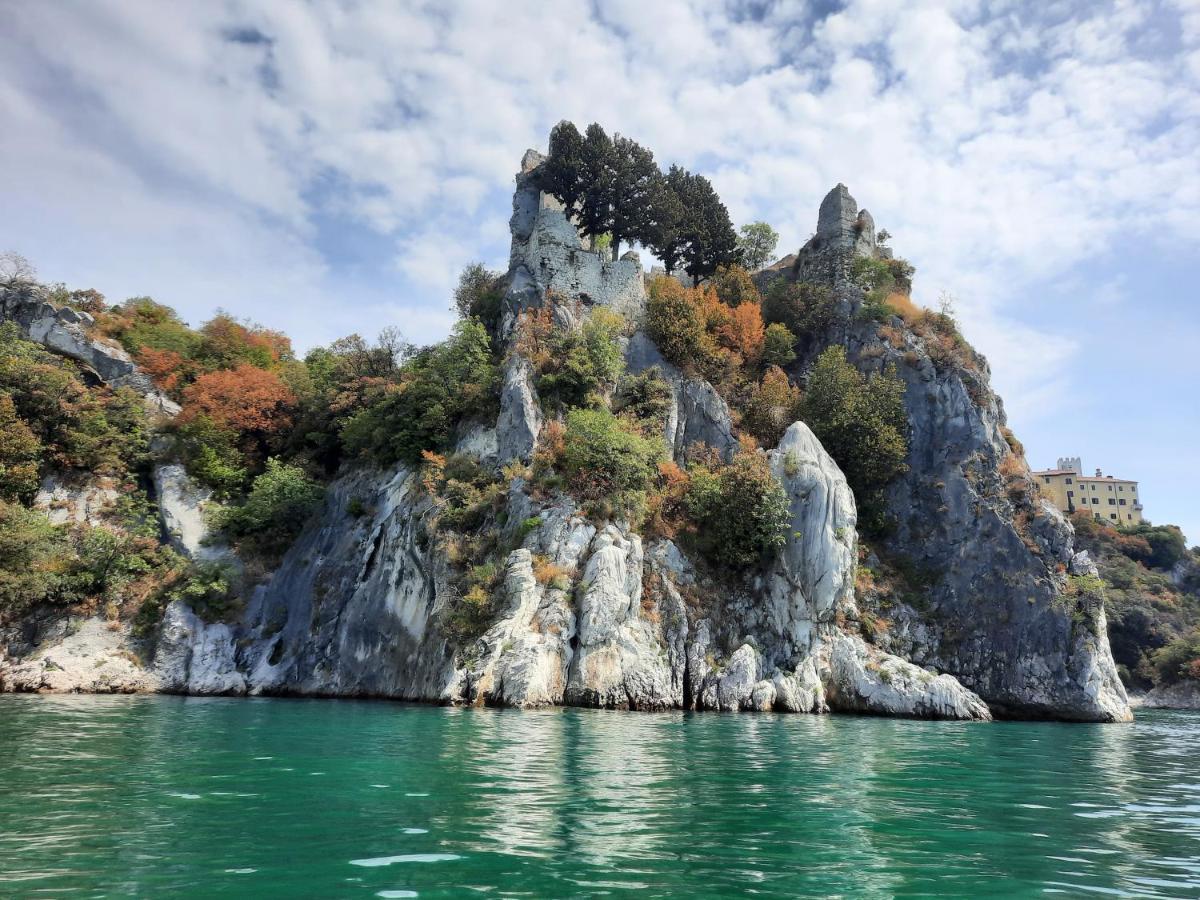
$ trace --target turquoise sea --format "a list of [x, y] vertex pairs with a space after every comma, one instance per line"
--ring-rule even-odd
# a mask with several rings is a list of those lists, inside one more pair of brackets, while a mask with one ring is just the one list
[[967, 724], [842, 717], [458, 709], [358, 701], [65, 696], [0, 696], [0, 897], [287, 897], [872, 896], [1200, 896], [1200, 714], [1145, 711], [1134, 725]]

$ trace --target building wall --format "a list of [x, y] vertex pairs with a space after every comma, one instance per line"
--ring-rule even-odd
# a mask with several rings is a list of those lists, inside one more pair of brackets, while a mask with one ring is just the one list
[[1126, 526], [1137, 524], [1143, 521], [1143, 512], [1140, 502], [1137, 482], [1108, 476], [1084, 476], [1074, 472], [1058, 470], [1033, 473], [1043, 496], [1066, 514], [1079, 510], [1086, 510], [1101, 519]]

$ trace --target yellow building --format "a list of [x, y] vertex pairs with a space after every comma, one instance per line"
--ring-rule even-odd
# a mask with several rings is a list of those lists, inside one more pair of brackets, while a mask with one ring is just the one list
[[1059, 458], [1057, 468], [1033, 473], [1043, 496], [1066, 515], [1081, 510], [1091, 512], [1096, 518], [1127, 526], [1143, 522], [1142, 507], [1139, 499], [1137, 482], [1103, 474], [1098, 468], [1093, 476], [1083, 476], [1080, 457]]

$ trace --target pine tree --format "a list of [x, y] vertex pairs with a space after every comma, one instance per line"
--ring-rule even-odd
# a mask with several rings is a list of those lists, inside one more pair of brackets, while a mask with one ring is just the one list
[[686, 222], [687, 212], [680, 195], [689, 176], [687, 171], [676, 165], [672, 165], [667, 175], [658, 177], [653, 187], [651, 204], [652, 218], [645, 242], [650, 249], [663, 263], [669, 275], [680, 265], [687, 246]]
[[614, 201], [615, 176], [614, 148], [613, 143], [600, 125], [593, 123], [586, 130], [581, 149], [581, 186], [580, 207], [578, 215], [580, 232], [585, 236], [597, 236], [610, 231]]
[[549, 156], [542, 169], [541, 178], [542, 189], [556, 197], [564, 206], [569, 217], [577, 213], [584, 188], [582, 174], [583, 152], [583, 139], [574, 124], [568, 121], [561, 121], [551, 131], [549, 146]]
[[653, 202], [656, 197], [656, 186], [661, 176], [652, 153], [631, 139], [616, 134], [613, 141], [611, 210], [608, 230], [612, 237], [613, 260], [618, 259], [621, 239], [646, 243], [653, 234], [654, 213]]
[[684, 255], [685, 269], [695, 280], [713, 275], [720, 266], [736, 263], [740, 258], [737, 235], [732, 225], [727, 209], [707, 179], [698, 175], [688, 175], [686, 193], [683, 200], [687, 212], [689, 244]]

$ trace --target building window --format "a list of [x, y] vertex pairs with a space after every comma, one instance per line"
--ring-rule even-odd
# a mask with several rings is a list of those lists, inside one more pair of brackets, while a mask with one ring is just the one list
[[1107, 487], [1108, 491], [1111, 492], [1113, 491], [1113, 485], [1109, 484]]
[[1116, 500], [1113, 498], [1109, 498], [1108, 501], [1108, 505], [1116, 505]]
[[1118, 492], [1122, 492], [1125, 490], [1124, 489], [1123, 485], [1118, 486]]
[[1119, 503], [1119, 505], [1126, 505], [1126, 499], [1124, 498], [1120, 498]]
[[1132, 518], [1131, 514], [1127, 514], [1127, 520], [1131, 520]]
[[1116, 513], [1111, 513], [1110, 515], [1110, 519], [1116, 520], [1118, 518]]
[[1070, 476], [1065, 479], [1065, 483], [1069, 485], [1073, 484], [1073, 480]]
[[1068, 498], [1070, 498], [1074, 497], [1074, 491], [1068, 490], [1067, 493]]
[[1094, 505], [1098, 505], [1099, 503], [1099, 498], [1093, 497], [1090, 502]]

